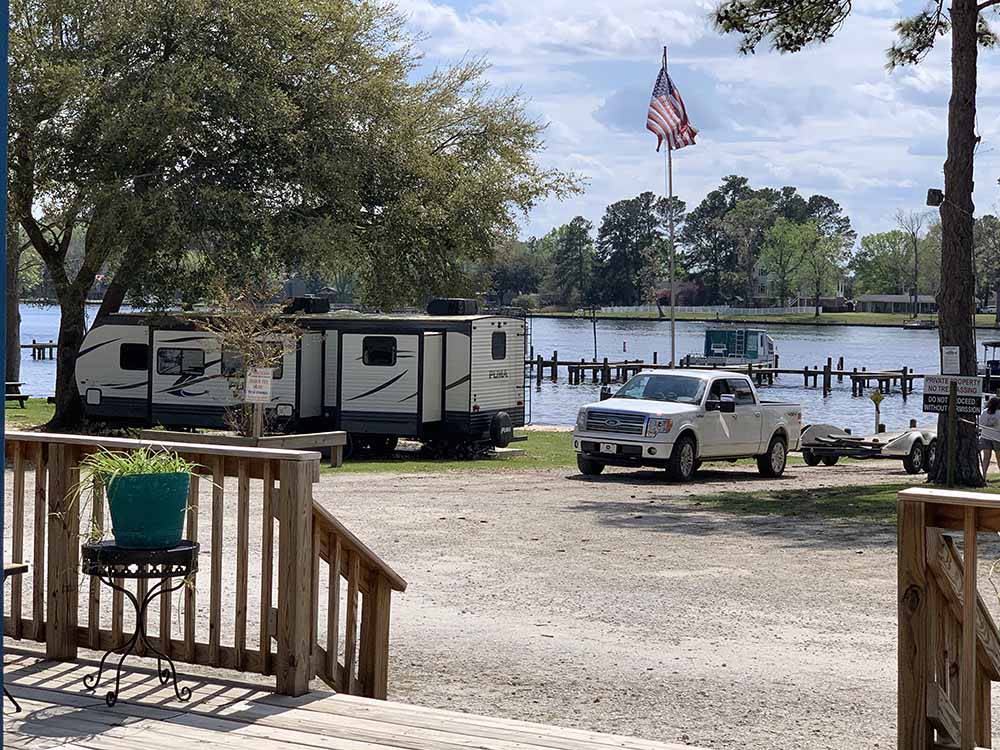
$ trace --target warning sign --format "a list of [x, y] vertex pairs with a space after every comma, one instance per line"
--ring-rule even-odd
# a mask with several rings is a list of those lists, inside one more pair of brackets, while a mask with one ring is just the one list
[[273, 375], [273, 370], [269, 368], [253, 368], [248, 371], [245, 383], [244, 401], [247, 403], [269, 403], [271, 399], [271, 394]]
[[982, 380], [975, 376], [945, 376], [927, 375], [924, 382], [923, 409], [924, 413], [947, 413], [950, 387], [953, 381], [956, 385], [956, 409], [959, 414], [970, 415], [978, 415], [982, 407]]

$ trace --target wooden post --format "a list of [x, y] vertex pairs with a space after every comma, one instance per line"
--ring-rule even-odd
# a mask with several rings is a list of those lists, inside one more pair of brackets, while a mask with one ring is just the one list
[[828, 357], [823, 372], [823, 395], [828, 396], [832, 389], [832, 380], [831, 376], [832, 364], [832, 358]]
[[901, 392], [904, 399], [907, 399], [908, 393], [908, 370], [907, 366], [903, 366], [902, 370], [902, 374], [900, 382], [901, 388]]
[[366, 690], [367, 697], [385, 700], [387, 696], [391, 590], [388, 582], [383, 575], [378, 575], [373, 590], [364, 596], [365, 604], [362, 609], [360, 656], [361, 674]]
[[658, 353], [659, 352], [655, 351], [652, 354], [652, 362], [654, 365], [658, 364]]
[[539, 387], [541, 385], [543, 377], [543, 360], [542, 355], [537, 355], [536, 366], [536, 383]]
[[285, 695], [298, 696], [308, 692], [310, 679], [314, 676], [314, 665], [311, 658], [312, 647], [311, 640], [312, 624], [310, 611], [313, 573], [312, 514], [312, 467], [308, 461], [281, 461], [279, 470], [280, 482], [278, 511], [280, 527], [279, 533], [277, 650], [275, 668], [277, 693]]
[[808, 366], [803, 367], [803, 372], [804, 382], [803, 387], [808, 387], [809, 371]]
[[927, 685], [929, 678], [928, 641], [931, 624], [929, 614], [926, 572], [927, 566], [925, 507], [923, 503], [902, 500], [897, 503], [898, 565], [897, 602], [898, 606], [897, 749], [902, 750], [922, 750], [929, 747], [930, 728], [926, 718], [927, 696]]
[[608, 358], [604, 356], [603, 360], [601, 380], [601, 385], [610, 385], [610, 367], [608, 363]]
[[852, 376], [851, 380], [852, 384], [852, 395], [855, 396], [859, 395], [859, 390], [857, 376], [857, 367], [854, 367], [852, 371]]
[[[963, 587], [962, 645], [961, 656], [960, 685], [961, 749], [972, 750], [976, 747], [977, 651], [976, 622], [978, 614], [977, 566], [977, 529], [976, 508], [967, 506], [965, 510], [963, 548], [964, 564]], [[951, 383], [953, 390], [956, 383]]]
[[77, 655], [78, 595], [79, 558], [81, 538], [80, 533], [80, 503], [71, 491], [74, 483], [74, 472], [78, 450], [76, 446], [53, 443], [48, 448], [49, 462], [47, 581], [47, 621], [45, 634], [46, 658], [67, 661], [74, 660]]
[[551, 366], [551, 380], [556, 383], [558, 374], [558, 351], [553, 351], [553, 354]]
[[844, 357], [840, 356], [838, 359], [837, 368], [838, 373], [837, 378], [838, 383], [843, 382], [844, 361]]

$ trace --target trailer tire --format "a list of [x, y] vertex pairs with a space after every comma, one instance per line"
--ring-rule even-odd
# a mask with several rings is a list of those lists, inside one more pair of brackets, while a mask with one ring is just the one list
[[514, 436], [512, 420], [509, 414], [504, 411], [500, 411], [493, 416], [490, 423], [490, 440], [493, 446], [500, 448], [505, 448], [509, 446]]
[[928, 474], [934, 473], [937, 456], [938, 443], [937, 438], [932, 438], [928, 446], [925, 455], [925, 468]]
[[839, 456], [824, 456], [821, 460], [824, 465], [830, 467], [835, 466], [839, 461]]
[[667, 474], [673, 481], [686, 482], [691, 480], [697, 470], [697, 447], [694, 438], [689, 434], [684, 434], [676, 441], [667, 464]]
[[605, 467], [604, 463], [578, 455], [577, 458], [577, 463], [579, 471], [586, 476], [596, 476], [601, 474]]
[[816, 455], [814, 451], [808, 448], [803, 448], [801, 452], [803, 459], [807, 466], [814, 467], [819, 465], [821, 461], [820, 457]]
[[771, 440], [766, 454], [757, 457], [757, 464], [759, 473], [764, 477], [773, 478], [778, 478], [783, 474], [787, 465], [787, 444], [785, 438], [780, 435], [774, 435]]
[[908, 474], [919, 474], [926, 470], [925, 464], [926, 462], [926, 452], [922, 442], [917, 439], [912, 446], [909, 453], [903, 460], [903, 464], [904, 468]]

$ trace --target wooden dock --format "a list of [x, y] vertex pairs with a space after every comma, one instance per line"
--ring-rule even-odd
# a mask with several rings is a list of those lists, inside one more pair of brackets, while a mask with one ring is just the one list
[[[681, 746], [628, 737], [467, 714], [325, 692], [313, 692], [297, 698], [276, 695], [260, 685], [181, 674], [181, 682], [194, 690], [190, 702], [178, 703], [170, 686], [160, 686], [153, 670], [130, 670], [123, 674], [121, 698], [112, 709], [106, 706], [102, 693], [94, 694], [83, 689], [82, 678], [93, 670], [94, 664], [46, 661], [27, 651], [8, 651], [5, 670], [7, 686], [23, 708], [15, 715], [9, 703], [4, 707], [4, 747], [16, 750], [46, 750], [57, 747], [66, 750], [177, 750], [182, 747], [201, 747], [222, 750], [301, 750], [312, 748], [327, 750], [455, 750], [462, 747], [495, 750], [683, 750]], [[684, 750], [698, 750], [684, 744]]]
[[800, 376], [804, 387], [821, 389], [825, 397], [832, 392], [835, 379], [838, 384], [849, 379], [853, 396], [863, 396], [872, 388], [887, 394], [897, 389], [905, 399], [913, 392], [915, 380], [924, 378], [925, 374], [914, 372], [911, 367], [903, 366], [898, 370], [870, 370], [866, 367], [846, 369], [843, 357], [839, 357], [835, 365], [832, 357], [828, 357], [824, 365], [798, 368], [782, 368], [776, 356], [774, 365], [725, 366], [721, 365], [692, 365], [686, 356], [676, 366], [672, 363], [660, 364], [658, 353], [653, 351], [651, 362], [639, 359], [610, 360], [606, 357], [601, 360], [568, 360], [560, 358], [556, 350], [549, 360], [533, 353], [525, 362], [529, 377], [539, 386], [546, 380], [558, 381], [561, 367], [565, 369], [569, 385], [575, 385], [590, 382], [605, 385], [624, 382], [640, 371], [689, 368], [726, 370], [748, 374], [759, 386], [773, 386], [780, 375], [795, 379], [782, 385], [796, 385]]
[[32, 358], [37, 360], [54, 359], [59, 346], [55, 341], [41, 342], [32, 339], [31, 343], [21, 344], [20, 349], [30, 349]]

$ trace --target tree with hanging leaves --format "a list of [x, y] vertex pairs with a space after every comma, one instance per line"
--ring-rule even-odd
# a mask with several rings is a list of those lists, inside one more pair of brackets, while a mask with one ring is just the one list
[[[950, 33], [952, 86], [948, 115], [947, 159], [944, 166], [945, 200], [940, 209], [942, 226], [941, 285], [938, 296], [940, 344], [960, 347], [960, 368], [963, 375], [976, 375], [976, 353], [974, 327], [975, 279], [973, 269], [973, 159], [978, 139], [975, 132], [978, 47], [995, 47], [997, 40], [984, 14], [1000, 6], [1000, 0], [932, 0], [923, 10], [896, 23], [897, 40], [888, 51], [888, 69], [921, 63], [939, 38]], [[741, 35], [740, 50], [749, 55], [766, 42], [780, 52], [796, 52], [811, 44], [829, 41], [842, 26], [852, 10], [852, 0], [725, 0], [714, 13], [714, 21], [721, 32]], [[957, 436], [948, 435], [946, 419], [940, 418], [937, 431], [942, 443], [955, 438], [957, 461], [955, 480], [963, 486], [981, 486], [984, 482], [978, 458], [976, 427], [960, 423]], [[938, 461], [930, 479], [940, 484], [946, 481], [945, 461]]]

